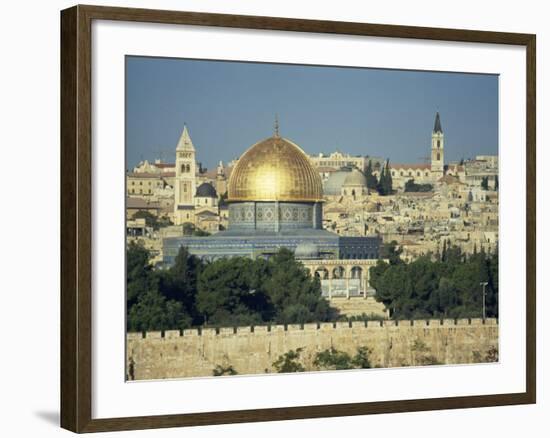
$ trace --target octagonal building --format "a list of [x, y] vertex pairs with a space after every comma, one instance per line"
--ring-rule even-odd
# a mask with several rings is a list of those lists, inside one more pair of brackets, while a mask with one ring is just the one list
[[315, 248], [315, 256], [321, 259], [378, 259], [380, 239], [376, 237], [354, 237], [342, 236], [322, 229], [323, 188], [320, 176], [303, 150], [295, 143], [279, 135], [277, 128], [274, 135], [256, 143], [243, 153], [232, 171], [228, 184], [229, 219], [228, 229], [207, 237], [194, 237], [190, 236], [166, 238], [163, 242], [164, 264], [171, 265], [181, 246], [186, 246], [191, 253], [208, 260], [229, 256], [268, 257], [284, 247], [296, 252], [297, 259], [301, 257], [303, 248]]

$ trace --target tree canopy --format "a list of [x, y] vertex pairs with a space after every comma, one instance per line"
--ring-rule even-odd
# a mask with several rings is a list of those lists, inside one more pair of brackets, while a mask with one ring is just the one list
[[268, 260], [239, 257], [224, 258], [211, 262], [205, 262], [190, 254], [185, 247], [181, 248], [171, 268], [154, 270], [149, 264], [149, 253], [142, 245], [131, 243], [127, 249], [127, 297], [128, 329], [134, 331], [179, 329], [206, 324], [216, 326], [231, 326], [273, 323], [279, 324], [302, 323], [330, 320], [333, 310], [322, 296], [319, 280], [311, 276], [301, 263], [297, 262], [290, 250], [282, 249]]
[[393, 185], [389, 160], [387, 160], [385, 166], [383, 166], [378, 183], [377, 188], [378, 193], [384, 196], [393, 194], [393, 190], [392, 183]]
[[372, 160], [369, 160], [366, 170], [365, 174], [366, 176], [366, 181], [368, 189], [372, 189], [373, 190], [377, 188], [378, 182], [378, 181], [376, 177], [373, 173]]
[[141, 218], [145, 220], [146, 225], [156, 230], [168, 226], [173, 225], [169, 218], [165, 216], [159, 217], [146, 210], [138, 210], [132, 217], [132, 219], [137, 219]]
[[404, 190], [406, 192], [429, 192], [433, 190], [433, 186], [430, 184], [418, 184], [414, 182], [414, 179], [410, 179], [405, 183]]
[[384, 303], [394, 319], [401, 319], [443, 317], [455, 318], [468, 317], [482, 317], [483, 290], [480, 283], [487, 282], [485, 302], [486, 301], [486, 317], [498, 317], [498, 252], [487, 254], [483, 251], [467, 256], [457, 246], [451, 246], [445, 241], [440, 258], [435, 260], [429, 255], [421, 257], [410, 263], [387, 263], [381, 260], [371, 271], [371, 285], [377, 290], [376, 299]]

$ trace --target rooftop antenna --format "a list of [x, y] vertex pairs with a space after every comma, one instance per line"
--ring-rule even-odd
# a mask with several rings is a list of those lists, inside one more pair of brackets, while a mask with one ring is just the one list
[[274, 135], [275, 137], [279, 137], [279, 123], [278, 116], [276, 113], [275, 117], [274, 130]]

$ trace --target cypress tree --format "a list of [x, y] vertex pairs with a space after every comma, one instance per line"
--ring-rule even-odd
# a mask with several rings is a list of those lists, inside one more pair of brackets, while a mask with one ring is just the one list
[[392, 193], [393, 191], [392, 185], [393, 183], [390, 168], [390, 163], [388, 158], [386, 166], [386, 190], [388, 195]]
[[378, 182], [376, 177], [373, 173], [372, 164], [372, 160], [369, 160], [368, 165], [366, 171], [366, 177], [367, 187], [370, 189], [376, 189], [377, 187]]

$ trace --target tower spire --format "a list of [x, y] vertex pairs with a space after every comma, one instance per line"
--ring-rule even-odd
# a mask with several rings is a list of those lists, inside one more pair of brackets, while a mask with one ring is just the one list
[[176, 150], [184, 150], [195, 151], [194, 145], [193, 144], [186, 124], [184, 122], [184, 128], [181, 135], [177, 145]]
[[434, 129], [433, 131], [437, 133], [438, 132], [442, 133], [443, 132], [442, 130], [440, 118], [439, 112], [436, 112], [436, 116], [434, 125]]
[[279, 123], [278, 116], [276, 113], [275, 117], [274, 130], [274, 135], [275, 137], [279, 137]]

